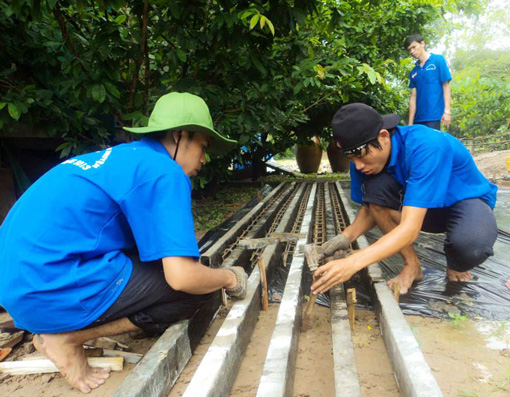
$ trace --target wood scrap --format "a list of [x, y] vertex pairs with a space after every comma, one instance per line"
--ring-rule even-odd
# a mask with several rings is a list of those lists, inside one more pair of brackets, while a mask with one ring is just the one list
[[[29, 360], [6, 362], [0, 363], [0, 373], [3, 373], [13, 375], [22, 375], [59, 372], [58, 368], [48, 359], [39, 359], [37, 360]], [[113, 371], [120, 371], [123, 369], [124, 357], [92, 357], [87, 359], [88, 363], [91, 367], [105, 368], [109, 368]]]
[[112, 349], [113, 351], [116, 347], [124, 351], [130, 351], [131, 349], [130, 347], [120, 342], [110, 338], [106, 337], [100, 337], [87, 342], [85, 345], [107, 349]]
[[22, 341], [25, 331], [19, 331], [12, 334], [10, 333], [3, 333], [5, 332], [0, 333], [0, 348], [11, 348], [18, 344], [18, 343]]
[[[305, 254], [306, 261], [310, 271], [313, 273], [316, 271], [319, 266], [319, 262], [322, 258], [322, 256], [315, 244], [308, 244], [301, 247]], [[311, 328], [311, 321], [313, 308], [317, 297], [311, 290], [310, 292], [308, 302], [305, 311], [302, 323], [301, 331], [304, 332]], [[317, 279], [314, 274], [312, 283], [316, 283]]]
[[13, 320], [9, 320], [0, 323], [0, 332], [3, 333], [15, 333], [21, 331], [23, 331], [22, 330], [15, 327], [14, 322]]
[[102, 357], [103, 355], [104, 350], [103, 348], [95, 347], [84, 346], [84, 352], [86, 357]]
[[356, 296], [356, 292], [355, 288], [350, 288], [346, 290], [347, 294], [346, 300], [348, 313], [349, 321], [351, 329], [351, 332], [354, 332], [355, 310], [355, 306], [357, 302]]
[[11, 353], [12, 349], [13, 348], [0, 348], [0, 362], [2, 361]]
[[103, 356], [106, 357], [123, 357], [126, 362], [135, 364], [139, 362], [143, 357], [143, 355], [138, 353], [127, 352], [118, 350], [115, 350], [103, 349]]
[[400, 292], [400, 282], [397, 280], [396, 279], [393, 283], [391, 288], [393, 292], [394, 297], [397, 303], [399, 302]]
[[262, 293], [262, 310], [267, 312], [268, 308], [268, 290], [267, 277], [264, 260], [262, 257], [259, 257], [258, 263], [259, 267]]

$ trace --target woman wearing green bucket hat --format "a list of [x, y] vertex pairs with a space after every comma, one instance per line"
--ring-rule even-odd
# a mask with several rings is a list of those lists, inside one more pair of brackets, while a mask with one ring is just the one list
[[125, 129], [135, 133], [148, 134], [140, 140], [67, 160], [52, 169], [29, 188], [12, 209], [0, 229], [0, 303], [13, 318], [16, 326], [34, 333], [34, 345], [53, 362], [71, 385], [86, 393], [104, 383], [110, 373], [87, 366], [82, 343], [94, 338], [139, 330], [149, 334], [160, 334], [172, 323], [191, 316], [209, 300], [212, 292], [225, 288], [232, 297], [243, 298], [246, 292], [247, 276], [241, 267], [213, 269], [198, 263], [200, 255], [194, 232], [191, 204], [191, 176], [195, 175], [205, 163], [205, 150], [221, 155], [236, 142], [223, 137], [214, 130], [208, 107], [200, 97], [184, 93], [170, 93], [159, 99], [146, 127]]

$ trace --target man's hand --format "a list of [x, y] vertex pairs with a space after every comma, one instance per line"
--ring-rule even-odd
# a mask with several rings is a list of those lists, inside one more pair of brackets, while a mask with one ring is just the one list
[[354, 262], [351, 256], [349, 257], [332, 261], [318, 268], [314, 273], [314, 278], [318, 279], [312, 286], [312, 291], [315, 295], [326, 292], [334, 286], [347, 281], [358, 271], [361, 269]]
[[322, 252], [325, 257], [332, 255], [339, 250], [346, 250], [350, 248], [350, 242], [348, 238], [342, 234], [341, 234], [332, 238], [323, 244], [322, 244], [321, 248]]
[[232, 297], [239, 299], [244, 299], [246, 295], [247, 291], [247, 281], [248, 277], [245, 271], [242, 267], [238, 266], [232, 267], [224, 267], [223, 269], [231, 271], [236, 276], [237, 282], [235, 286], [231, 288], [226, 288], [226, 292]]
[[448, 128], [451, 124], [451, 115], [446, 113], [444, 113], [442, 117], [441, 121], [446, 128]]

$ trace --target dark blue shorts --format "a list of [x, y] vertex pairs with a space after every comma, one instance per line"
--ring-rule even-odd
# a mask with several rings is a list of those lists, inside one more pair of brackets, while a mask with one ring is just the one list
[[441, 120], [437, 120], [439, 121], [431, 121], [415, 122], [415, 124], [425, 125], [425, 126], [438, 130], [442, 129], [441, 128]]
[[135, 325], [143, 330], [149, 335], [155, 335], [163, 333], [170, 325], [181, 320], [190, 318], [198, 309], [212, 298], [212, 294], [194, 295], [174, 290], [166, 282], [163, 269], [162, 260], [158, 260], [150, 262], [141, 262], [137, 255], [130, 255], [133, 265], [133, 272], [127, 285], [115, 303], [97, 320], [86, 328], [94, 327], [126, 317]]
[[[449, 207], [428, 209], [421, 230], [432, 233], [446, 233], [444, 246], [447, 262], [449, 268], [460, 272], [467, 271], [484, 262], [488, 257], [493, 255], [493, 246], [496, 240], [498, 232], [495, 218], [492, 209], [480, 198], [461, 200]], [[392, 176], [384, 172], [379, 174], [368, 177], [362, 187], [364, 204], [375, 204], [398, 211], [402, 210], [403, 200], [405, 193], [402, 187]]]

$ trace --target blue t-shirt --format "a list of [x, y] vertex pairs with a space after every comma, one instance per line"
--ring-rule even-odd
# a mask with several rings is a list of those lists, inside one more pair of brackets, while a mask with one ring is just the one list
[[121, 145], [101, 151], [80, 156], [63, 162], [44, 175], [25, 192], [12, 209], [0, 228], [0, 304], [8, 310], [17, 327], [36, 333], [56, 333], [80, 329], [90, 324], [102, 315], [115, 301], [126, 286], [132, 271], [132, 264], [125, 252], [137, 248], [142, 261], [149, 261], [171, 256], [200, 257], [194, 232], [191, 208], [191, 182], [179, 164], [173, 161], [163, 145], [155, 140], [146, 138], [141, 141]]
[[[405, 191], [403, 205], [424, 208], [439, 208], [448, 207], [462, 200], [474, 198], [480, 198], [492, 208], [495, 207], [497, 187], [488, 181], [478, 169], [471, 155], [465, 146], [456, 138], [449, 134], [420, 125], [398, 126], [391, 137], [391, 155], [385, 171], [396, 179]], [[362, 185], [367, 176], [357, 170], [351, 162], [351, 197], [354, 202], [362, 203]]]
[[417, 92], [416, 105], [416, 110], [414, 122], [439, 121], [443, 116], [445, 107], [443, 89], [443, 84], [451, 80], [451, 75], [445, 59], [442, 55], [431, 54], [422, 68], [418, 60], [415, 66], [410, 73], [410, 77], [409, 88], [416, 88]]

